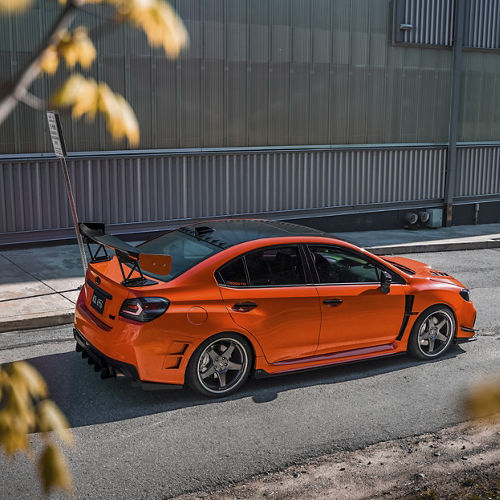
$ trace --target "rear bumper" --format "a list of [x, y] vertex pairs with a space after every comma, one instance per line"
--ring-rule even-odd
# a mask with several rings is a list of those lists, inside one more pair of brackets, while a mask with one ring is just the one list
[[95, 365], [102, 374], [112, 376], [116, 376], [117, 372], [122, 374], [129, 378], [136, 380], [139, 380], [139, 376], [136, 368], [134, 365], [116, 360], [105, 355], [94, 346], [74, 327], [73, 331], [77, 346], [78, 351], [82, 352], [82, 356], [92, 359]]
[[100, 371], [102, 378], [116, 377], [119, 373], [132, 380], [134, 386], [139, 386], [145, 390], [176, 389], [182, 389], [183, 385], [164, 383], [154, 383], [141, 381], [136, 367], [131, 364], [116, 360], [105, 355], [94, 346], [79, 332], [77, 328], [73, 328], [74, 337], [77, 344], [76, 350], [81, 353], [84, 358], [92, 359], [92, 363], [95, 367], [96, 371]]

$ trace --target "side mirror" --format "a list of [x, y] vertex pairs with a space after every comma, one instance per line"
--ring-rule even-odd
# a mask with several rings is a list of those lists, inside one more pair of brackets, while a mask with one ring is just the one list
[[392, 283], [392, 277], [390, 273], [386, 271], [382, 271], [381, 276], [381, 285], [380, 289], [383, 294], [387, 294], [390, 292], [390, 288]]

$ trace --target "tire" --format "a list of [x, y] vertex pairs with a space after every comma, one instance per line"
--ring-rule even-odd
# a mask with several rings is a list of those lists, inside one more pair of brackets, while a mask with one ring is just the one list
[[449, 348], [456, 333], [456, 321], [453, 311], [448, 307], [444, 305], [435, 305], [425, 310], [418, 318], [413, 327], [409, 338], [407, 350], [410, 355], [417, 359], [424, 360], [434, 359], [444, 354]]
[[[187, 368], [187, 381], [190, 387], [200, 394], [214, 398], [227, 396], [235, 392], [246, 382], [253, 365], [253, 351], [248, 341], [243, 337], [237, 334], [227, 333], [221, 333], [207, 339], [194, 351]], [[226, 354], [230, 350], [229, 355]]]

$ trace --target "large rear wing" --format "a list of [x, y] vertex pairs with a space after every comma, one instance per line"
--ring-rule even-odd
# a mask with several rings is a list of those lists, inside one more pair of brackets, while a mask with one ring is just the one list
[[[105, 233], [105, 223], [85, 223], [79, 223], [79, 230], [88, 249], [91, 258], [90, 263], [96, 263], [111, 260], [114, 256], [107, 251], [109, 249], [113, 250], [118, 260], [123, 278], [122, 284], [125, 286], [143, 286], [157, 283], [144, 276], [144, 271], [163, 276], [168, 275], [171, 270], [172, 258], [168, 255], [158, 255], [145, 253], [141, 253], [139, 249], [116, 237]], [[92, 247], [94, 243], [98, 247]]]

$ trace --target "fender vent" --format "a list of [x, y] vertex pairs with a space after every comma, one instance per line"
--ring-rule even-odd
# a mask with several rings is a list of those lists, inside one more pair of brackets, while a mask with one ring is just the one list
[[431, 270], [433, 271], [430, 271], [431, 274], [435, 276], [448, 276], [450, 275], [444, 272], [442, 272]]

